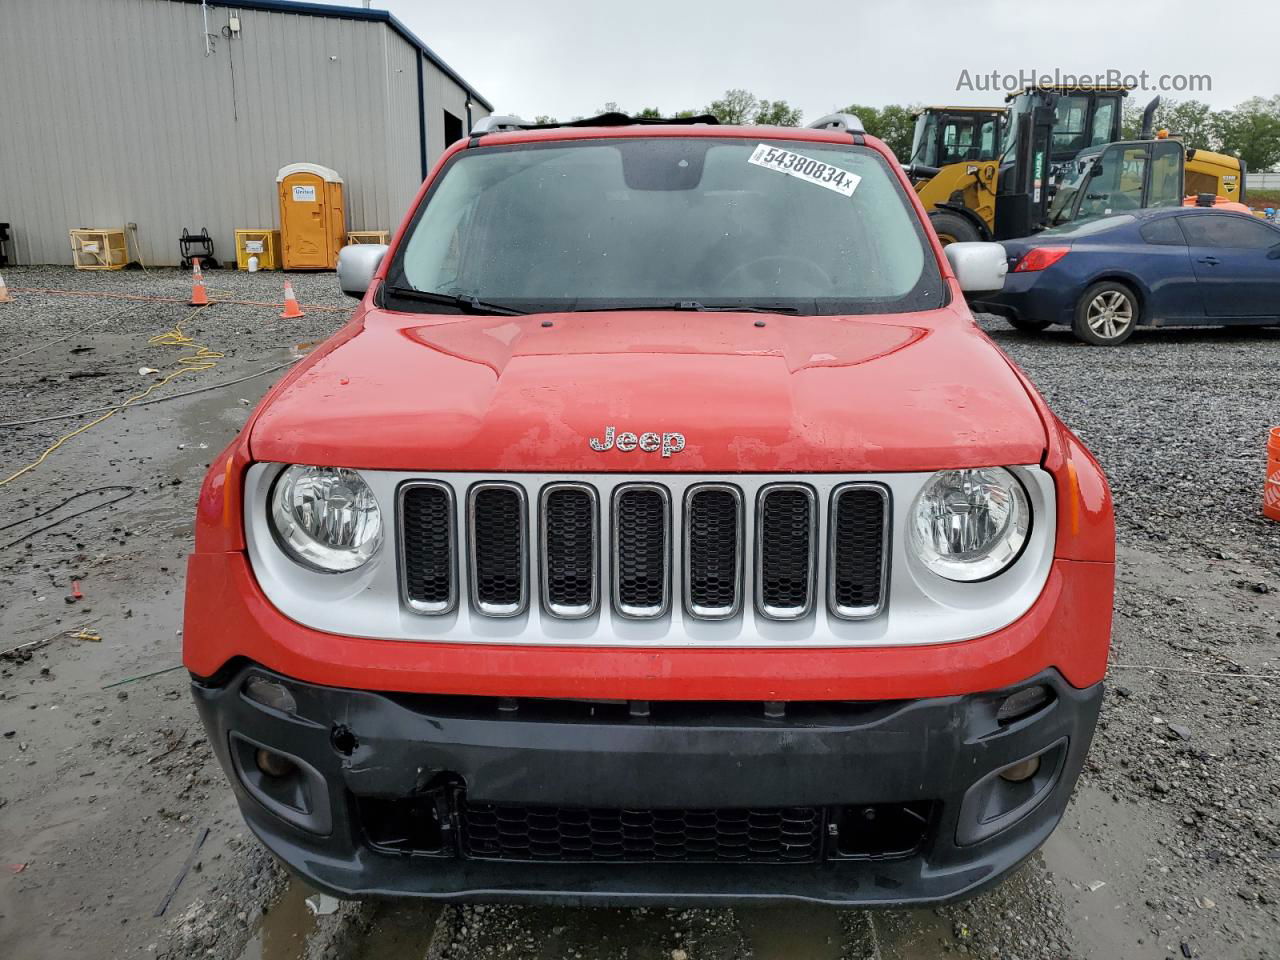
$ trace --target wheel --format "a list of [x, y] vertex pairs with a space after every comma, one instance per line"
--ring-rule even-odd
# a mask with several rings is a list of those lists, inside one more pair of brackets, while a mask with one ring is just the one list
[[956, 242], [974, 242], [982, 239], [977, 227], [970, 221], [963, 216], [954, 212], [942, 210], [930, 214], [930, 220], [943, 246]]
[[1041, 332], [1051, 325], [1050, 321], [1035, 319], [1019, 315], [1012, 315], [1005, 318], [1013, 328], [1026, 333], [1036, 333]]
[[1076, 337], [1089, 344], [1110, 346], [1123, 343], [1132, 335], [1140, 317], [1140, 307], [1136, 296], [1132, 289], [1121, 283], [1110, 281], [1103, 281], [1090, 286], [1081, 297], [1076, 306], [1073, 328]]

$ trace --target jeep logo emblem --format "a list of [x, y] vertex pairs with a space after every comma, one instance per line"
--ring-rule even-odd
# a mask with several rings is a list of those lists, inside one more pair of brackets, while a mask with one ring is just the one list
[[682, 433], [661, 433], [646, 432], [638, 435], [631, 432], [617, 433], [614, 426], [605, 427], [603, 440], [593, 437], [589, 441], [590, 448], [601, 453], [615, 448], [619, 451], [628, 453], [637, 450], [648, 453], [660, 452], [662, 457], [667, 458], [683, 450], [687, 443]]

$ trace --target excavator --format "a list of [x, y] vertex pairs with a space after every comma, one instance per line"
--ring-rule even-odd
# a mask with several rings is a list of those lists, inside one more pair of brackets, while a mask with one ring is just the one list
[[[988, 159], [977, 157], [939, 164], [927, 164], [928, 110], [917, 120], [917, 146], [907, 170], [942, 242], [1010, 239], [1029, 235], [1047, 227], [1101, 215], [1104, 211], [1181, 203], [1188, 192], [1192, 202], [1238, 203], [1243, 200], [1244, 168], [1237, 158], [1186, 147], [1164, 132], [1153, 136], [1152, 127], [1158, 96], [1144, 110], [1142, 137], [1135, 141], [1121, 141], [1122, 101], [1129, 91], [1119, 86], [1048, 86], [1028, 88], [1008, 96], [998, 155]], [[934, 155], [941, 160], [948, 156], [934, 147]], [[1115, 186], [1103, 178], [1117, 177]]]

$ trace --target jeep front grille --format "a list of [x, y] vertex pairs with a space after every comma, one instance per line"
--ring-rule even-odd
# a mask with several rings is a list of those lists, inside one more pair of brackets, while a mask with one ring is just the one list
[[565, 621], [593, 617], [602, 610], [628, 620], [657, 620], [677, 613], [693, 620], [734, 620], [747, 610], [762, 620], [801, 620], [825, 609], [834, 619], [855, 620], [880, 616], [887, 602], [891, 507], [887, 488], [880, 483], [852, 482], [834, 487], [826, 504], [807, 483], [793, 482], [711, 481], [676, 484], [620, 476], [615, 479], [488, 480], [455, 487], [443, 479], [409, 480], [400, 485], [398, 526], [401, 592], [404, 605], [423, 616], [453, 614], [460, 593], [469, 597], [472, 612], [484, 618], [515, 618], [528, 610], [531, 593], [536, 595], [546, 616]]

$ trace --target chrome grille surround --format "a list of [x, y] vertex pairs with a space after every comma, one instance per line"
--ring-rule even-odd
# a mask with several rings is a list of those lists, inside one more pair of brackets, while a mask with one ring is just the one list
[[[715, 482], [698, 482], [685, 490], [682, 529], [683, 540], [682, 589], [686, 611], [690, 617], [710, 620], [729, 619], [738, 615], [742, 608], [744, 587], [743, 574], [746, 533], [743, 492], [735, 484]], [[693, 545], [692, 540], [694, 524], [691, 520], [695, 498], [704, 493], [722, 493], [732, 497], [736, 514], [736, 529], [733, 568], [733, 603], [726, 605], [700, 605], [695, 602], [692, 581]]]
[[[589, 484], [571, 481], [548, 483], [539, 492], [538, 522], [540, 533], [539, 554], [539, 564], [542, 604], [547, 613], [560, 619], [579, 619], [591, 616], [597, 611], [600, 599], [600, 545], [599, 541], [600, 521], [599, 496], [595, 488]], [[564, 491], [580, 493], [589, 498], [591, 514], [590, 575], [590, 598], [588, 603], [571, 605], [554, 602], [550, 572], [551, 568], [549, 524], [551, 519], [549, 505], [552, 495]]]
[[[813, 487], [799, 483], [771, 483], [761, 488], [757, 497], [756, 524], [755, 600], [757, 612], [767, 619], [780, 621], [801, 619], [809, 615], [814, 608], [817, 547], [817, 527], [818, 513], [817, 500]], [[766, 569], [766, 537], [770, 536], [766, 528], [766, 512], [770, 498], [787, 494], [797, 494], [807, 506], [807, 521], [804, 525], [806, 541], [800, 552], [805, 555], [798, 558], [803, 567], [804, 597], [801, 603], [783, 605], [770, 603], [767, 598], [769, 573]], [[791, 561], [785, 565], [792, 567], [796, 566], [795, 558], [778, 557], [775, 562]], [[776, 555], [778, 551], [775, 547], [767, 551]]]
[[[357, 571], [323, 574], [299, 565], [276, 544], [268, 519], [271, 487], [285, 465], [257, 462], [246, 471], [244, 485], [244, 533], [249, 564], [266, 599], [285, 616], [304, 627], [341, 636], [440, 643], [599, 648], [807, 648], [900, 647], [956, 642], [986, 635], [1020, 620], [1044, 590], [1054, 563], [1057, 511], [1053, 476], [1033, 463], [1009, 467], [1028, 495], [1034, 518], [1028, 543], [1013, 565], [998, 577], [975, 583], [955, 583], [932, 574], [910, 550], [906, 533], [912, 506], [933, 472], [814, 474], [581, 473], [489, 473], [360, 469], [382, 508], [387, 535], [381, 551]], [[814, 491], [818, 508], [813, 603], [810, 615], [794, 620], [773, 620], [760, 614], [755, 604], [757, 519], [755, 507], [762, 489], [777, 483], [807, 485]], [[597, 494], [598, 596], [595, 611], [575, 619], [558, 616], [542, 603], [540, 520], [532, 515], [546, 486], [566, 482], [588, 485]], [[622, 616], [613, 602], [612, 507], [615, 489], [634, 483], [657, 485], [670, 493], [670, 570], [666, 613], [646, 620]], [[888, 542], [882, 546], [888, 559], [880, 612], [862, 619], [847, 619], [829, 605], [831, 494], [847, 483], [879, 483], [888, 493], [891, 505]], [[741, 600], [737, 613], [719, 620], [691, 612], [685, 582], [685, 503], [689, 489], [708, 482], [737, 489], [743, 496]], [[417, 610], [405, 600], [401, 556], [400, 487], [418, 483], [436, 483], [452, 490], [455, 547], [469, 555], [455, 557], [456, 604], [442, 613]], [[474, 605], [470, 537], [470, 495], [476, 484], [495, 483], [523, 490], [524, 610], [490, 613]]]
[[[663, 617], [671, 608], [671, 556], [672, 552], [671, 523], [671, 497], [667, 487], [657, 483], [622, 483], [613, 489], [611, 515], [611, 550], [612, 594], [615, 611], [623, 618], [638, 620], [647, 620]], [[623, 542], [623, 519], [621, 515], [621, 500], [629, 494], [650, 493], [657, 496], [661, 505], [661, 531], [663, 538], [661, 546], [661, 601], [656, 604], [635, 605], [627, 603], [622, 595], [625, 588], [622, 555], [625, 546]]]
[[[519, 616], [528, 608], [529, 594], [528, 545], [528, 501], [522, 485], [505, 481], [481, 481], [471, 485], [467, 493], [467, 548], [471, 602], [476, 611], [489, 617], [506, 618]], [[518, 525], [514, 533], [520, 543], [516, 555], [519, 568], [516, 574], [518, 592], [516, 602], [508, 603], [486, 601], [482, 595], [483, 587], [478, 533], [479, 523], [484, 521], [477, 509], [477, 498], [490, 491], [510, 492], [518, 503]]]
[[[453, 489], [449, 484], [434, 480], [411, 480], [397, 486], [396, 500], [397, 506], [395, 523], [400, 591], [402, 602], [416, 613], [434, 615], [450, 613], [456, 608], [458, 601], [458, 545], [455, 500]], [[411, 559], [408, 555], [408, 538], [405, 532], [406, 519], [405, 499], [415, 490], [439, 490], [446, 499], [449, 511], [448, 529], [449, 555], [445, 564], [450, 581], [447, 600], [443, 602], [431, 602], [413, 598], [411, 594], [409, 570]]]
[[[868, 619], [879, 615], [885, 607], [891, 570], [890, 549], [892, 526], [892, 501], [889, 489], [882, 484], [858, 481], [841, 484], [832, 490], [827, 514], [828, 546], [826, 583], [828, 608], [832, 615], [848, 620]], [[841, 604], [838, 595], [839, 573], [839, 559], [838, 527], [840, 503], [843, 497], [854, 492], [873, 493], [882, 500], [882, 523], [880, 529], [879, 591], [876, 601], [870, 605], [848, 606]]]

